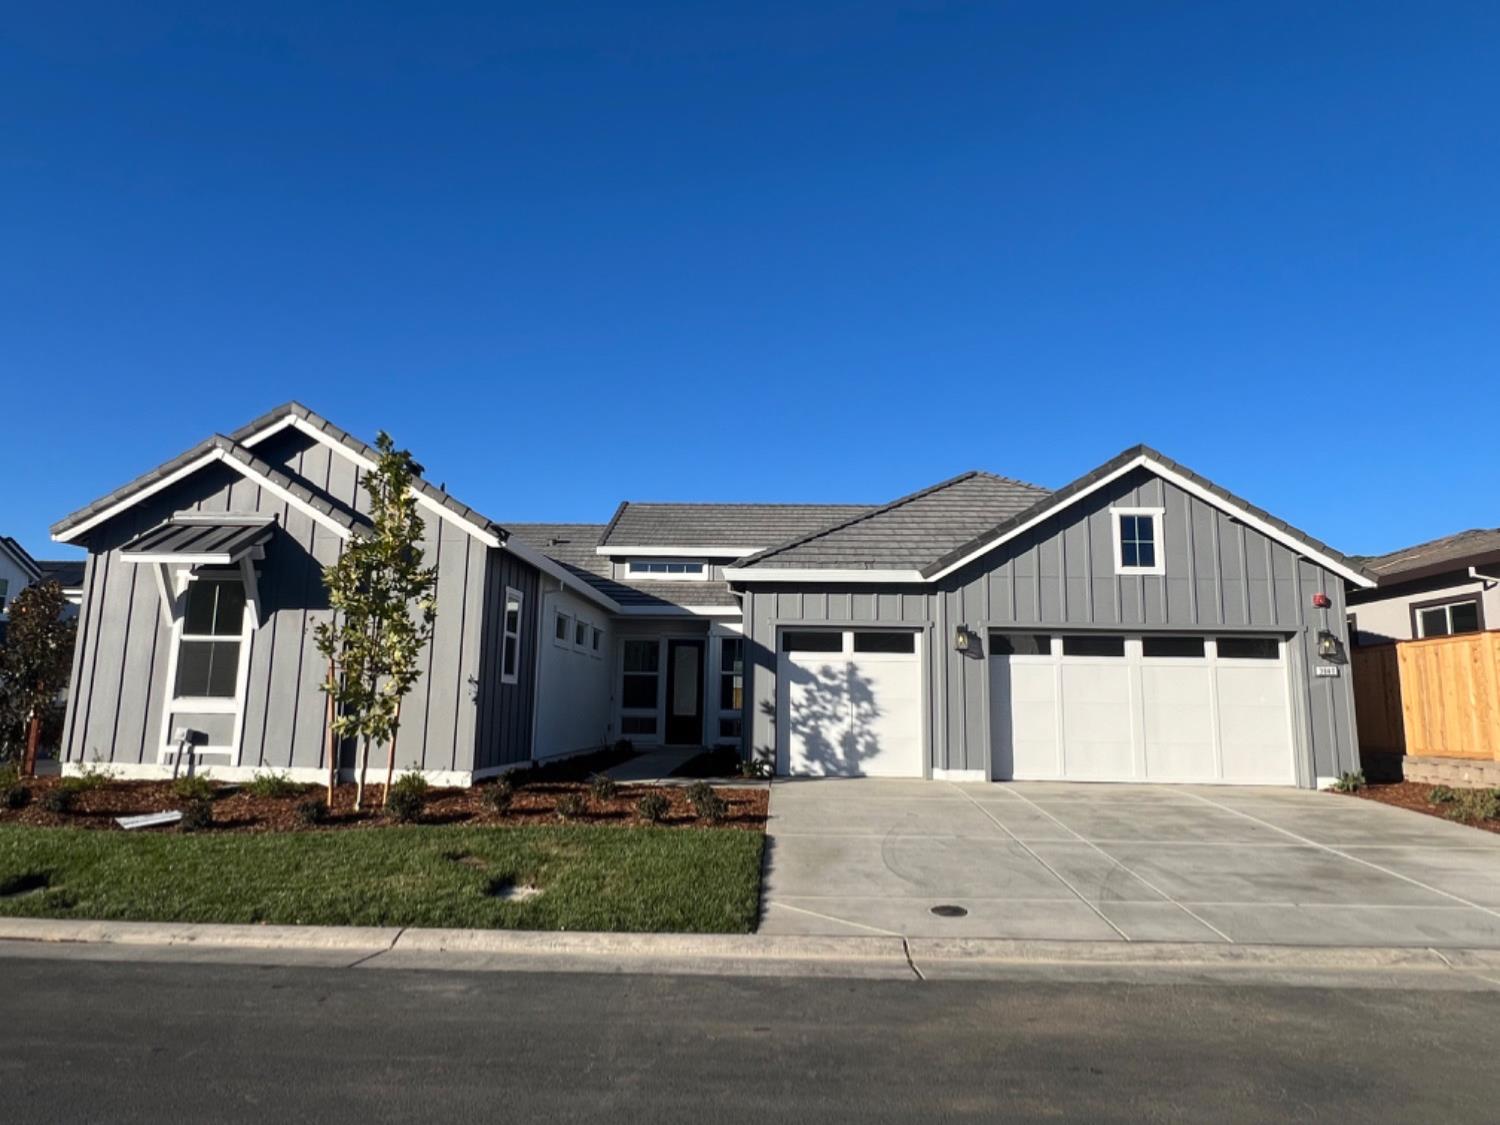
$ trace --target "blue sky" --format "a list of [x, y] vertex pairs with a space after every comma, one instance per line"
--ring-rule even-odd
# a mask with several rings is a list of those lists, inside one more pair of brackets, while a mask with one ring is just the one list
[[496, 519], [606, 520], [620, 498], [878, 502], [974, 466], [1056, 487], [1142, 440], [1346, 551], [1373, 552], [1500, 520], [1495, 406], [1500, 384], [1500, 13], [1494, 5], [835, 3], [638, 4], [296, 5], [110, 5], [12, 11], [0, 33], [0, 378], [6, 415], [0, 528], [45, 557], [48, 523], [203, 438], [294, 397], [364, 437], [386, 427], [462, 499]]

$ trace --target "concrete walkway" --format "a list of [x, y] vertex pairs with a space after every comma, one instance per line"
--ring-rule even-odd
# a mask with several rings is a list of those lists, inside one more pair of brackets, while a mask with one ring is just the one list
[[1348, 796], [1285, 789], [1025, 783], [962, 785], [924, 781], [841, 780], [776, 782], [772, 788], [761, 933], [776, 934], [981, 938], [1057, 941], [1500, 948], [1500, 836]]
[[671, 778], [672, 773], [704, 751], [698, 747], [670, 747], [644, 752], [616, 766], [604, 771], [605, 775], [622, 784], [661, 784], [670, 780], [674, 783], [678, 780]]

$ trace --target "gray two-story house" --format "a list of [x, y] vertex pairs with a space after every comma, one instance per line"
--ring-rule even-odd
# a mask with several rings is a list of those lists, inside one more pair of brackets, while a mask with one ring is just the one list
[[[1055, 491], [978, 471], [879, 505], [622, 503], [607, 524], [496, 523], [423, 481], [419, 486], [429, 558], [438, 568], [438, 622], [422, 679], [404, 710], [398, 764], [451, 784], [625, 739], [635, 745], [732, 746], [790, 776], [887, 776], [960, 780], [1052, 779], [1322, 785], [1359, 764], [1347, 667], [1344, 587], [1368, 588], [1374, 578], [1343, 555], [1148, 448], [1135, 447]], [[328, 616], [320, 572], [367, 523], [360, 478], [374, 460], [370, 447], [292, 403], [226, 436], [216, 436], [58, 523], [54, 537], [89, 549], [65, 755], [72, 770], [97, 757], [135, 776], [162, 776], [185, 756], [227, 778], [273, 769], [312, 779], [322, 774], [326, 712], [312, 627]]]

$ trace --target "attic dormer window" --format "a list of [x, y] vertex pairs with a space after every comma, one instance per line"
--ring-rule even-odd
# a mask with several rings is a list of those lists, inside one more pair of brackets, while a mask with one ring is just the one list
[[1164, 508], [1112, 508], [1110, 512], [1114, 528], [1114, 550], [1115, 572], [1122, 575], [1161, 575], [1165, 573], [1163, 553], [1162, 528]]
[[627, 566], [629, 576], [633, 578], [686, 580], [702, 580], [705, 576], [705, 564], [701, 561], [666, 560], [646, 559], [631, 559]]

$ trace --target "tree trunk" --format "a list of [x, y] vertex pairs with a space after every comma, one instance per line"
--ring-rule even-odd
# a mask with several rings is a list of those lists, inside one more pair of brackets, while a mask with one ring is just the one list
[[39, 714], [33, 710], [28, 720], [26, 743], [24, 752], [22, 774], [27, 777], [34, 777], [40, 734], [41, 722]]
[[362, 741], [361, 746], [354, 807], [355, 811], [360, 811], [362, 807], [362, 800], [365, 786], [371, 739], [367, 734]]
[[400, 719], [401, 700], [397, 699], [392, 724], [389, 745], [388, 766], [383, 795], [383, 800], [388, 802], [394, 775], [395, 758]]
[[[337, 750], [333, 724], [335, 717], [335, 695], [331, 690], [327, 695], [325, 711], [325, 753], [328, 771], [327, 790], [327, 804], [332, 807], [337, 776]], [[336, 684], [334, 660], [330, 657], [328, 672], [330, 688]]]

